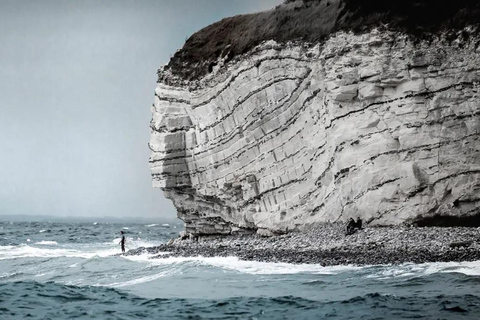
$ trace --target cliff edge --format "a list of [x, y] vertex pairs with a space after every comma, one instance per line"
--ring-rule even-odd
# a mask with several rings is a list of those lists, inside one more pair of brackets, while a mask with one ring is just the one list
[[422, 225], [480, 225], [480, 42], [479, 27], [480, 7], [477, 1], [454, 1], [441, 6], [438, 1], [417, 1], [306, 0], [288, 2], [270, 11], [225, 19], [194, 34], [168, 64], [160, 69], [152, 113], [150, 147], [152, 151], [150, 162], [154, 186], [162, 189], [178, 209], [178, 215], [186, 224], [186, 231], [196, 235], [258, 231], [264, 234], [300, 229], [312, 223], [344, 221], [351, 217], [360, 217], [372, 226], [411, 223]]

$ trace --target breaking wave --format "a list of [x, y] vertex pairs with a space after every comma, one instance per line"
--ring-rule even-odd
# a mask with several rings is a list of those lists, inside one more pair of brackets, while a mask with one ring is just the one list
[[[172, 257], [158, 258], [146, 253], [134, 256], [121, 255], [119, 232], [124, 225], [90, 224], [81, 225], [4, 225], [0, 242], [0, 319], [45, 318], [46, 313], [50, 319], [78, 318], [99, 319], [111, 318], [134, 319], [166, 318], [170, 319], [201, 318], [246, 319], [303, 319], [333, 318], [344, 319], [373, 318], [411, 318], [420, 317], [453, 319], [471, 319], [480, 312], [480, 261], [370, 266], [328, 266], [250, 261], [243, 261], [233, 257]], [[127, 249], [155, 246], [168, 241], [174, 229], [131, 224], [127, 233]], [[40, 234], [38, 230], [51, 230]]]

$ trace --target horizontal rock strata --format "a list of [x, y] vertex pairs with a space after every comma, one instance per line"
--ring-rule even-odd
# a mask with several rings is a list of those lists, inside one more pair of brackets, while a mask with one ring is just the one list
[[177, 209], [179, 217], [186, 222], [186, 230], [193, 234], [226, 234], [245, 231], [282, 232], [301, 228], [311, 223], [345, 221], [351, 217], [360, 217], [371, 225], [386, 225], [420, 221], [437, 216], [471, 217], [480, 214], [480, 46], [475, 39], [476, 29], [463, 30], [471, 36], [466, 40], [460, 36], [454, 41], [440, 36], [422, 42], [397, 32], [374, 30], [359, 34], [338, 31], [323, 43], [315, 46], [292, 42], [285, 44], [269, 41], [227, 63], [220, 58], [212, 72], [198, 81], [176, 83], [167, 70], [161, 70], [152, 113], [150, 148], [152, 152], [150, 162], [154, 186], [161, 188]]

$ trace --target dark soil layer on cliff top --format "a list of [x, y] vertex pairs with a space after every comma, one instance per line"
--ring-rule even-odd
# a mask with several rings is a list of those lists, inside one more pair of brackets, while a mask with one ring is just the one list
[[[387, 24], [389, 29], [405, 32], [416, 37], [425, 36], [447, 30], [452, 34], [470, 24], [478, 25], [480, 20], [480, 0], [463, 0], [449, 1], [427, 0], [299, 0], [295, 1], [287, 1], [273, 10], [253, 14], [241, 15], [224, 19], [205, 28], [192, 35], [178, 52], [172, 58], [166, 67], [174, 77], [184, 80], [196, 80], [210, 72], [220, 56], [227, 61], [238, 55], [245, 53], [263, 41], [270, 40], [281, 42], [300, 40], [309, 43], [318, 43], [334, 32], [340, 30], [350, 30], [356, 32], [366, 31], [375, 27], [383, 27]], [[160, 77], [159, 81], [169, 81]]]
[[244, 236], [227, 236], [216, 238], [201, 238], [197, 241], [176, 239], [173, 243], [150, 248], [141, 248], [129, 251], [127, 255], [135, 255], [144, 253], [157, 254], [156, 258], [163, 258], [173, 256], [191, 257], [196, 256], [212, 257], [217, 256], [235, 256], [241, 259], [270, 262], [305, 263], [327, 265], [341, 265], [350, 264], [361, 265], [413, 263], [480, 260], [480, 228], [442, 228], [432, 227], [422, 228], [400, 227], [366, 228], [349, 236], [345, 236], [343, 224], [313, 226], [303, 232], [265, 238], [256, 235]]

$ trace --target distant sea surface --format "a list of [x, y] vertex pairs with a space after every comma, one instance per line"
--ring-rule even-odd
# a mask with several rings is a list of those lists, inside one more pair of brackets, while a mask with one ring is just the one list
[[480, 262], [411, 264], [396, 266], [348, 266], [322, 267], [318, 265], [298, 265], [241, 261], [235, 258], [179, 258], [151, 259], [147, 254], [136, 256], [120, 256], [119, 231], [124, 230], [127, 236], [127, 249], [158, 245], [176, 236], [182, 229], [181, 224], [131, 224], [19, 222], [0, 222], [0, 319], [248, 319], [480, 319]]

